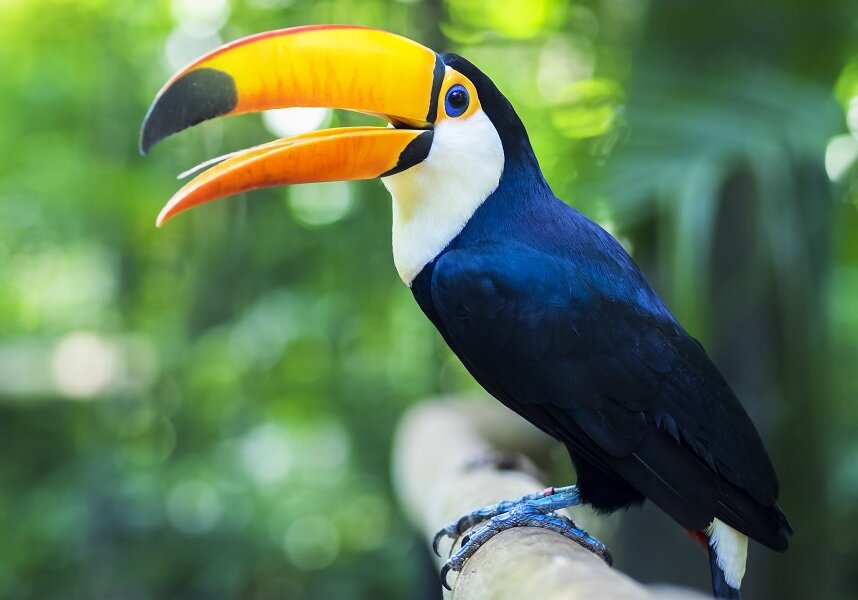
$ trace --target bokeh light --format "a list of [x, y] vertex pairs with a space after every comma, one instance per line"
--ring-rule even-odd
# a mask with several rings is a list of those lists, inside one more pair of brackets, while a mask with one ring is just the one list
[[858, 139], [852, 133], [833, 137], [829, 142], [826, 149], [825, 158], [825, 166], [827, 174], [832, 181], [838, 181], [844, 177], [855, 163], [858, 158]]
[[170, 71], [176, 71], [185, 67], [198, 57], [220, 46], [224, 40], [215, 32], [206, 32], [202, 33], [179, 25], [168, 35], [165, 47], [165, 54], [167, 66]]
[[275, 135], [279, 137], [288, 137], [316, 130], [325, 126], [330, 120], [332, 112], [330, 108], [294, 107], [292, 108], [275, 109], [262, 112], [262, 117], [265, 127]]
[[260, 484], [269, 484], [281, 482], [287, 477], [292, 467], [292, 451], [285, 430], [273, 424], [265, 424], [248, 433], [242, 442], [241, 449], [242, 464], [247, 472]]
[[223, 512], [222, 503], [215, 489], [203, 481], [199, 480], [188, 480], [180, 483], [171, 491], [167, 501], [167, 513], [172, 524], [181, 531], [192, 534], [201, 534], [212, 529], [220, 518]]
[[54, 380], [61, 393], [74, 398], [83, 399], [91, 398], [105, 392], [116, 383], [123, 368], [119, 353], [112, 343], [94, 334], [85, 332], [75, 332], [64, 337], [57, 346], [53, 356], [52, 369]]
[[503, 2], [472, 2], [468, 0], [448, 0], [448, 6], [453, 23], [460, 23], [469, 27], [494, 31], [512, 39], [526, 39], [537, 35], [547, 26], [554, 26], [562, 16], [566, 8], [566, 2], [562, 0], [510, 0]]
[[307, 515], [296, 520], [289, 526], [283, 540], [283, 545], [287, 556], [291, 563], [299, 569], [311, 571], [323, 569], [332, 563], [336, 558], [339, 551], [339, 533], [328, 518], [320, 515]]
[[229, 0], [171, 0], [171, 13], [182, 28], [200, 37], [215, 35], [228, 21], [230, 14], [230, 7]]
[[332, 182], [319, 184], [308, 184], [292, 187], [288, 192], [288, 206], [293, 217], [297, 222], [310, 228], [314, 228], [333, 224], [347, 217], [354, 210], [353, 189], [347, 182]]

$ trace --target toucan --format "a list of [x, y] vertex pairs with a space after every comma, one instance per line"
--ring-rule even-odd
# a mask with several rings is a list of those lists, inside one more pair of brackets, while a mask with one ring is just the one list
[[392, 242], [395, 267], [417, 303], [473, 377], [496, 399], [565, 445], [577, 474], [577, 484], [548, 490], [474, 511], [441, 529], [438, 536], [460, 537], [471, 525], [478, 525], [443, 567], [442, 581], [497, 532], [513, 526], [548, 527], [609, 558], [606, 547], [554, 511], [583, 503], [605, 513], [652, 501], [707, 547], [715, 597], [739, 599], [749, 537], [776, 551], [786, 551], [792, 530], [778, 502], [778, 482], [770, 459], [749, 416], [698, 341], [686, 332], [620, 244], [600, 226], [556, 197], [544, 178], [524, 126], [509, 101], [483, 72], [459, 55], [437, 53], [407, 38], [371, 28], [330, 25], [288, 28], [243, 38], [209, 53], [174, 75], [159, 91], [144, 120], [141, 135], [142, 153], [164, 138], [211, 118], [283, 107], [331, 107], [383, 117], [388, 126], [333, 128], [284, 138], [216, 159], [171, 198], [157, 218], [157, 225], [195, 205], [258, 188], [312, 182], [380, 178], [392, 197]]

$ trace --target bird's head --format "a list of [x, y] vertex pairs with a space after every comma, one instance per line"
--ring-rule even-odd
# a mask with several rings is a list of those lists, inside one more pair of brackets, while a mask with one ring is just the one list
[[389, 126], [335, 128], [293, 136], [230, 154], [191, 180], [172, 197], [157, 217], [158, 226], [177, 214], [202, 203], [254, 189], [300, 183], [381, 178], [394, 198], [394, 254], [400, 275], [407, 282], [459, 232], [480, 204], [496, 189], [511, 155], [532, 154], [525, 130], [511, 106], [488, 77], [463, 58], [453, 54], [440, 55], [416, 42], [384, 31], [350, 26], [308, 26], [269, 32], [244, 38], [207, 54], [172, 77], [159, 92], [145, 117], [141, 134], [141, 151], [145, 154], [157, 141], [211, 118], [283, 107], [323, 107], [351, 110], [385, 118]]

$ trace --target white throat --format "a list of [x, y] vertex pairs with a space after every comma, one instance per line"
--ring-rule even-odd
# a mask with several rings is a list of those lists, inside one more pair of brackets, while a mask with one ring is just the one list
[[479, 206], [497, 187], [503, 170], [504, 158], [502, 143], [494, 126], [482, 109], [465, 119], [444, 119], [435, 127], [431, 149], [425, 160], [407, 170], [382, 179], [393, 198], [393, 218], [392, 235], [394, 262], [401, 279], [409, 286], [425, 265], [435, 258], [460, 232]]

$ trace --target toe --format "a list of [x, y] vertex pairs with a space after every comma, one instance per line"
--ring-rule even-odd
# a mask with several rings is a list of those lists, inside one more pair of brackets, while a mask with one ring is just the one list
[[442, 568], [440, 573], [440, 577], [443, 587], [450, 591], [452, 591], [451, 587], [447, 581], [447, 577], [450, 570], [451, 570], [451, 566], [449, 564], [445, 564]]
[[441, 556], [438, 547], [440, 540], [447, 535], [446, 530], [442, 529], [436, 533], [433, 539], [432, 544], [432, 548], [435, 554], [439, 557]]

